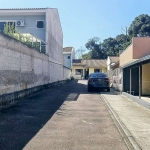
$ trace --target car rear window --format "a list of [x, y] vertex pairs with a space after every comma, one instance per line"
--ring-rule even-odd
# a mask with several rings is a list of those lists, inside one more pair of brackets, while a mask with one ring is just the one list
[[103, 77], [107, 77], [107, 75], [105, 74], [92, 74], [91, 77], [97, 77], [95, 78]]

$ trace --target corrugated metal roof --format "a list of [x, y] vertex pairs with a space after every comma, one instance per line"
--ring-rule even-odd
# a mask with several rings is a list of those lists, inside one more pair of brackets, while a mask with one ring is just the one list
[[81, 60], [81, 62], [77, 63], [76, 61], [75, 64], [73, 60], [73, 65], [76, 66], [84, 66], [90, 68], [100, 68], [107, 67], [106, 62], [106, 60], [102, 59], [97, 60], [93, 59], [89, 60]]
[[123, 68], [132, 67], [137, 66], [141, 64], [146, 64], [144, 63], [150, 62], [150, 55], [146, 55], [148, 56], [145, 56], [137, 60], [122, 67]]

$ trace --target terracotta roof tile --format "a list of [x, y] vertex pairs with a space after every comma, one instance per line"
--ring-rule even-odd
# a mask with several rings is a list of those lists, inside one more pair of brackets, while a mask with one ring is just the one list
[[95, 59], [91, 59], [89, 60], [81, 60], [81, 62], [77, 62], [79, 63], [73, 61], [73, 65], [78, 66], [78, 65], [81, 66], [81, 65], [89, 68], [99, 68], [103, 67], [101, 68], [108, 66], [106, 64], [106, 60], [102, 59], [97, 60]]
[[111, 62], [115, 62], [114, 63], [119, 61], [119, 57], [113, 56], [108, 57], [110, 58]]
[[63, 50], [63, 52], [71, 52], [73, 48], [74, 47], [64, 47]]

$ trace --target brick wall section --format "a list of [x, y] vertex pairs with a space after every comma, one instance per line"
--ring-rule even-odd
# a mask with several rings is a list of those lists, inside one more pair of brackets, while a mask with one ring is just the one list
[[59, 81], [64, 80], [70, 77], [70, 69], [68, 69], [59, 64], [53, 62], [49, 60], [49, 56], [41, 53], [37, 51], [34, 49], [29, 48], [25, 45], [18, 41], [0, 33], [0, 85], [0, 95], [24, 90], [35, 87]]

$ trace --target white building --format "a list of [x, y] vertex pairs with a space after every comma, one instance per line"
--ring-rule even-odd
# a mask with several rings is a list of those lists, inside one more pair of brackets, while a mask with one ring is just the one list
[[75, 59], [75, 55], [74, 48], [72, 47], [67, 47], [63, 48], [63, 54], [64, 62], [64, 66], [68, 68], [72, 68], [72, 60]]

